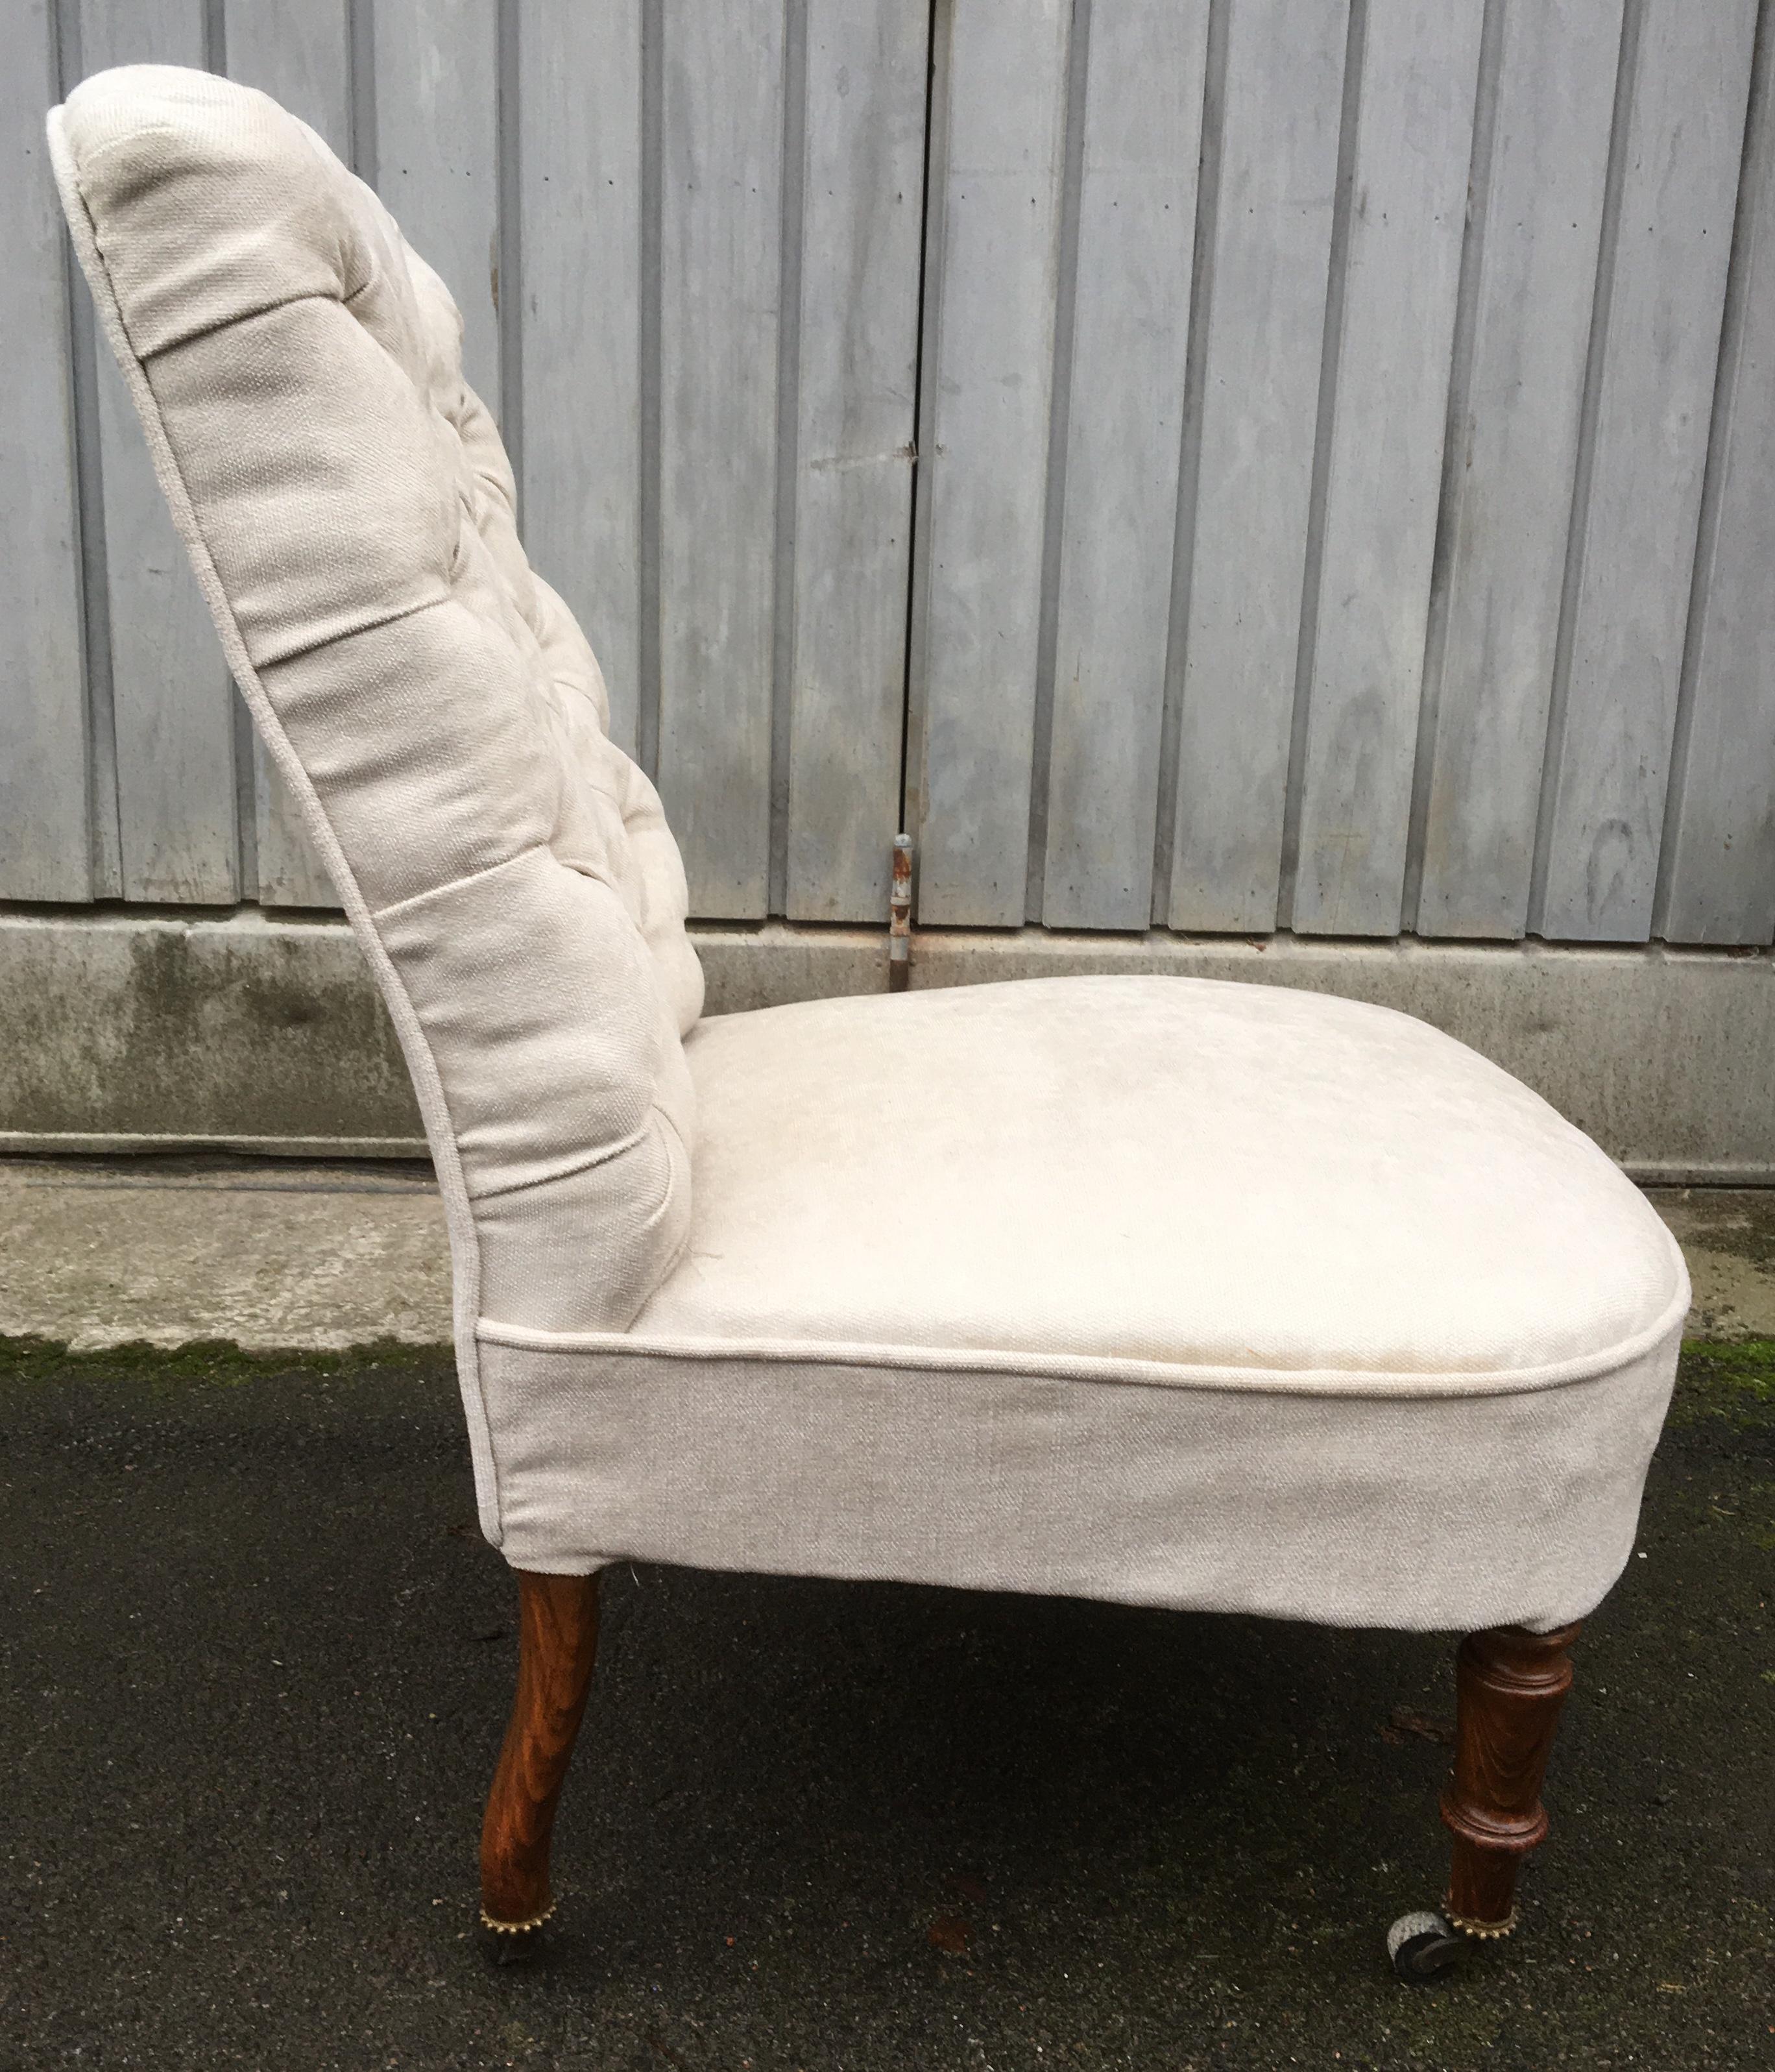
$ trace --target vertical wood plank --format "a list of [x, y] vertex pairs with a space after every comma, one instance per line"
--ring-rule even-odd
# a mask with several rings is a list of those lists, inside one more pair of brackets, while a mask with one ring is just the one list
[[931, 509], [924, 535], [922, 689], [919, 914], [927, 924], [1020, 925], [1025, 915], [1029, 819], [1070, 6], [1058, 0], [970, 0], [954, 10], [943, 191], [927, 204], [940, 236], [939, 309], [924, 364], [931, 431], [921, 471]]
[[807, 12], [795, 531], [795, 609], [788, 794], [787, 914], [798, 920], [880, 920], [886, 915], [891, 840], [898, 826], [916, 356], [928, 18], [900, 0], [811, 0]]
[[496, 9], [489, 0], [374, 0], [376, 186], [409, 242], [442, 278], [463, 314], [463, 368], [468, 383], [491, 411], [499, 409], [500, 371], [497, 297], [498, 171]]
[[[225, 0], [226, 64], [231, 77], [265, 91], [317, 131], [337, 155], [349, 164], [351, 155], [349, 0], [311, 0], [302, 7], [268, 7], [252, 0]], [[253, 746], [257, 898], [268, 906], [326, 907], [338, 905], [337, 895], [308, 836], [302, 815], [257, 734]]]
[[1658, 935], [1683, 944], [1768, 944], [1775, 932], [1775, 25], [1765, 20], [1752, 94], [1753, 137], [1748, 153], [1735, 247], [1737, 307], [1721, 371], [1724, 390], [1715, 411], [1717, 485], [1707, 518], [1687, 726], [1667, 837], [1671, 849]]
[[[232, 687], [204, 603], [162, 497], [134, 411], [109, 350], [101, 342], [98, 356], [99, 426], [124, 897], [136, 900], [226, 904], [239, 896], [239, 846]], [[203, 0], [83, 0], [80, 18], [82, 73], [121, 64], [151, 61], [202, 67], [206, 55]]]
[[1398, 0], [1370, 8], [1363, 47], [1349, 238], [1329, 442], [1292, 925], [1304, 932], [1393, 935], [1399, 923], [1483, 10], [1436, 0]]
[[1757, 0], [1717, 0], [1706, 7], [1647, 6], [1639, 39], [1601, 362], [1590, 491], [1581, 530], [1567, 686], [1557, 750], [1537, 932], [1557, 939], [1643, 940], [1650, 935], [1745, 114]]
[[1416, 928], [1424, 935], [1519, 938], [1526, 928], [1608, 163], [1621, 19], [1621, 0], [1592, 0], [1573, 8], [1505, 8], [1488, 190], [1482, 198], [1470, 367], [1446, 514], [1448, 576]]
[[84, 677], [68, 277], [63, 228], [43, 129], [43, 109], [56, 97], [55, 44], [47, 0], [31, 0], [14, 15], [6, 64], [0, 73], [0, 360], [8, 375], [0, 400], [0, 557], [6, 573], [6, 602], [0, 612], [0, 898], [78, 901], [93, 897], [86, 694]]
[[667, 0], [664, 6], [660, 340], [660, 791], [686, 863], [693, 914], [719, 919], [762, 917], [768, 894], [784, 47], [783, 0], [742, 0], [714, 9], [692, 0]]
[[1348, 25], [1348, 0], [1243, 0], [1230, 11], [1219, 152], [1218, 201], [1198, 325], [1204, 335], [1199, 453], [1184, 655], [1170, 902], [1163, 919], [1177, 929], [1269, 931], [1276, 923]]
[[1181, 458], [1208, 13], [1206, 0], [1101, 0], [1092, 11], [1088, 57], [1053, 696], [1042, 915], [1050, 926], [1140, 930], [1148, 922]]
[[267, 92], [319, 134], [329, 147], [348, 165], [351, 162], [350, 0], [306, 0], [299, 6], [265, 6], [257, 0], [224, 0], [225, 56], [230, 77]]
[[519, 20], [520, 186], [523, 245], [522, 388], [532, 436], [524, 442], [521, 501], [525, 542], [536, 569], [561, 594], [594, 645], [610, 691], [613, 740], [634, 753], [639, 664], [640, 555], [641, 0], [616, 0], [589, 9], [573, 0], [521, 0]]

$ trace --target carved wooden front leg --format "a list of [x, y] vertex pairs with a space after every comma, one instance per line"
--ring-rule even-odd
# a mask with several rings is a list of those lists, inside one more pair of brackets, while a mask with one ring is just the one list
[[1573, 1678], [1568, 1651], [1581, 1629], [1575, 1624], [1543, 1635], [1507, 1627], [1469, 1635], [1458, 1652], [1457, 1744], [1452, 1770], [1441, 1800], [1441, 1816], [1454, 1836], [1451, 1879], [1446, 1911], [1452, 1925], [1469, 1934], [1488, 1938], [1508, 1934], [1516, 1924], [1515, 1888], [1521, 1859], [1544, 1838], [1549, 1823], [1539, 1795], [1559, 1716]]
[[553, 1910], [549, 1873], [549, 1848], [556, 1808], [587, 1699], [598, 1633], [598, 1577], [518, 1572], [520, 1624], [518, 1675], [515, 1702], [486, 1807], [481, 1845], [482, 1919], [506, 1955], [528, 1942]]

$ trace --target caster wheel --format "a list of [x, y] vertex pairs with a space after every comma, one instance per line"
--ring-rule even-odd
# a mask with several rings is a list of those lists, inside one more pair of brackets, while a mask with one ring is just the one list
[[1422, 1910], [1402, 1916], [1390, 1929], [1387, 1938], [1388, 1954], [1395, 1975], [1403, 1983], [1413, 1985], [1429, 1984], [1459, 1964], [1466, 1951], [1466, 1938], [1440, 1913]]

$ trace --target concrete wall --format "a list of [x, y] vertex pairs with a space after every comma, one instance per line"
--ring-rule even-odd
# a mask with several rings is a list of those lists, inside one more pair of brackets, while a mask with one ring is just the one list
[[[0, 1151], [93, 1150], [218, 1144], [254, 1149], [367, 1156], [421, 1153], [421, 1133], [396, 1044], [361, 956], [343, 923], [284, 922], [253, 913], [215, 919], [110, 914], [86, 918], [0, 916]], [[1364, 998], [1423, 1016], [1518, 1073], [1642, 1178], [1775, 1183], [1775, 961], [1766, 953], [1322, 943], [1291, 937], [1253, 942], [1027, 931], [920, 932], [914, 941], [914, 985], [937, 985], [1089, 972], [1160, 972], [1300, 986]], [[885, 943], [881, 931], [770, 926], [698, 931], [713, 1013], [885, 988]]]

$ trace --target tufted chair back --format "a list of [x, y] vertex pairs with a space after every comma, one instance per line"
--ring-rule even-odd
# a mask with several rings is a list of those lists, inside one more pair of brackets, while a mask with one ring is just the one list
[[236, 676], [310, 828], [387, 997], [417, 1089], [452, 1221], [461, 1350], [472, 1362], [475, 1314], [544, 1328], [624, 1329], [677, 1257], [688, 1222], [692, 1092], [681, 1042], [701, 1010], [702, 976], [685, 934], [685, 876], [652, 785], [609, 740], [606, 692], [590, 647], [562, 601], [530, 569], [515, 529], [512, 474], [491, 419], [462, 377], [459, 313], [380, 204], [312, 132], [264, 95], [201, 72], [135, 66], [87, 80], [51, 120], [51, 151], [76, 240]]

